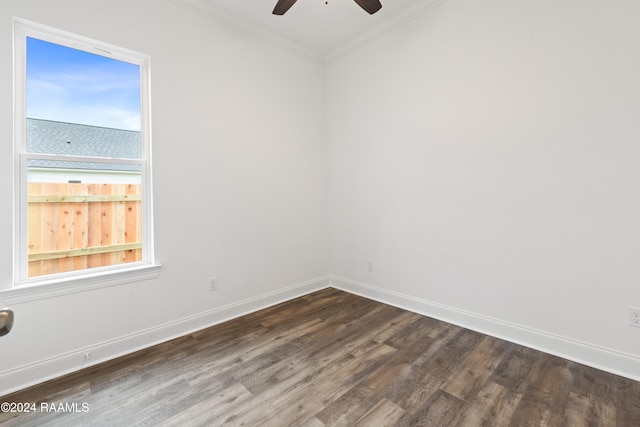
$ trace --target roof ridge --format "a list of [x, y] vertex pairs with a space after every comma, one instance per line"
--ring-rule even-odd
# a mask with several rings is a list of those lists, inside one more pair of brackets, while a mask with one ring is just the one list
[[56, 120], [43, 119], [31, 117], [27, 117], [27, 120], [36, 121], [49, 122], [54, 123], [67, 124], [77, 126], [81, 126], [93, 128], [106, 129], [119, 131], [126, 132], [141, 133], [139, 131], [117, 128], [103, 126], [99, 126], [86, 124], [69, 122]]

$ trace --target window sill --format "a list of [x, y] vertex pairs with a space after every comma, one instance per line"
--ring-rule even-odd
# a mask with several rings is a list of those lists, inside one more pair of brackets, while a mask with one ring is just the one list
[[138, 266], [114, 271], [102, 272], [39, 282], [31, 284], [23, 284], [17, 285], [12, 288], [0, 291], [0, 296], [6, 305], [23, 303], [45, 299], [92, 290], [116, 286], [138, 281], [147, 280], [155, 278], [159, 275], [161, 268], [161, 264], [148, 265]]

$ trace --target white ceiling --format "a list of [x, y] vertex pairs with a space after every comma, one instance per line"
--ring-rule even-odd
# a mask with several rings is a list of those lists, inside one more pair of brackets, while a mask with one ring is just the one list
[[218, 20], [222, 20], [232, 25], [259, 35], [284, 42], [320, 59], [328, 59], [341, 54], [388, 30], [437, 6], [447, 0], [381, 0], [383, 8], [371, 16], [358, 6], [354, 0], [298, 0], [284, 16], [276, 16], [271, 13], [278, 0], [174, 0], [181, 4]]

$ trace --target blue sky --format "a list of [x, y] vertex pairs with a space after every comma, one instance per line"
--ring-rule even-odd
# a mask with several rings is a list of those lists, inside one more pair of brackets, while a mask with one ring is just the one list
[[139, 66], [32, 38], [27, 38], [27, 117], [140, 131], [140, 77]]

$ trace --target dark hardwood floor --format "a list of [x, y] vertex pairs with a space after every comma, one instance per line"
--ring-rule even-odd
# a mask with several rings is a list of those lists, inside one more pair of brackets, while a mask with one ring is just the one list
[[333, 289], [326, 289], [183, 337], [1, 398], [0, 402], [31, 402], [36, 404], [36, 413], [0, 413], [1, 426], [143, 426], [216, 426], [220, 425], [243, 426], [526, 426], [640, 426], [640, 383], [465, 329]]

